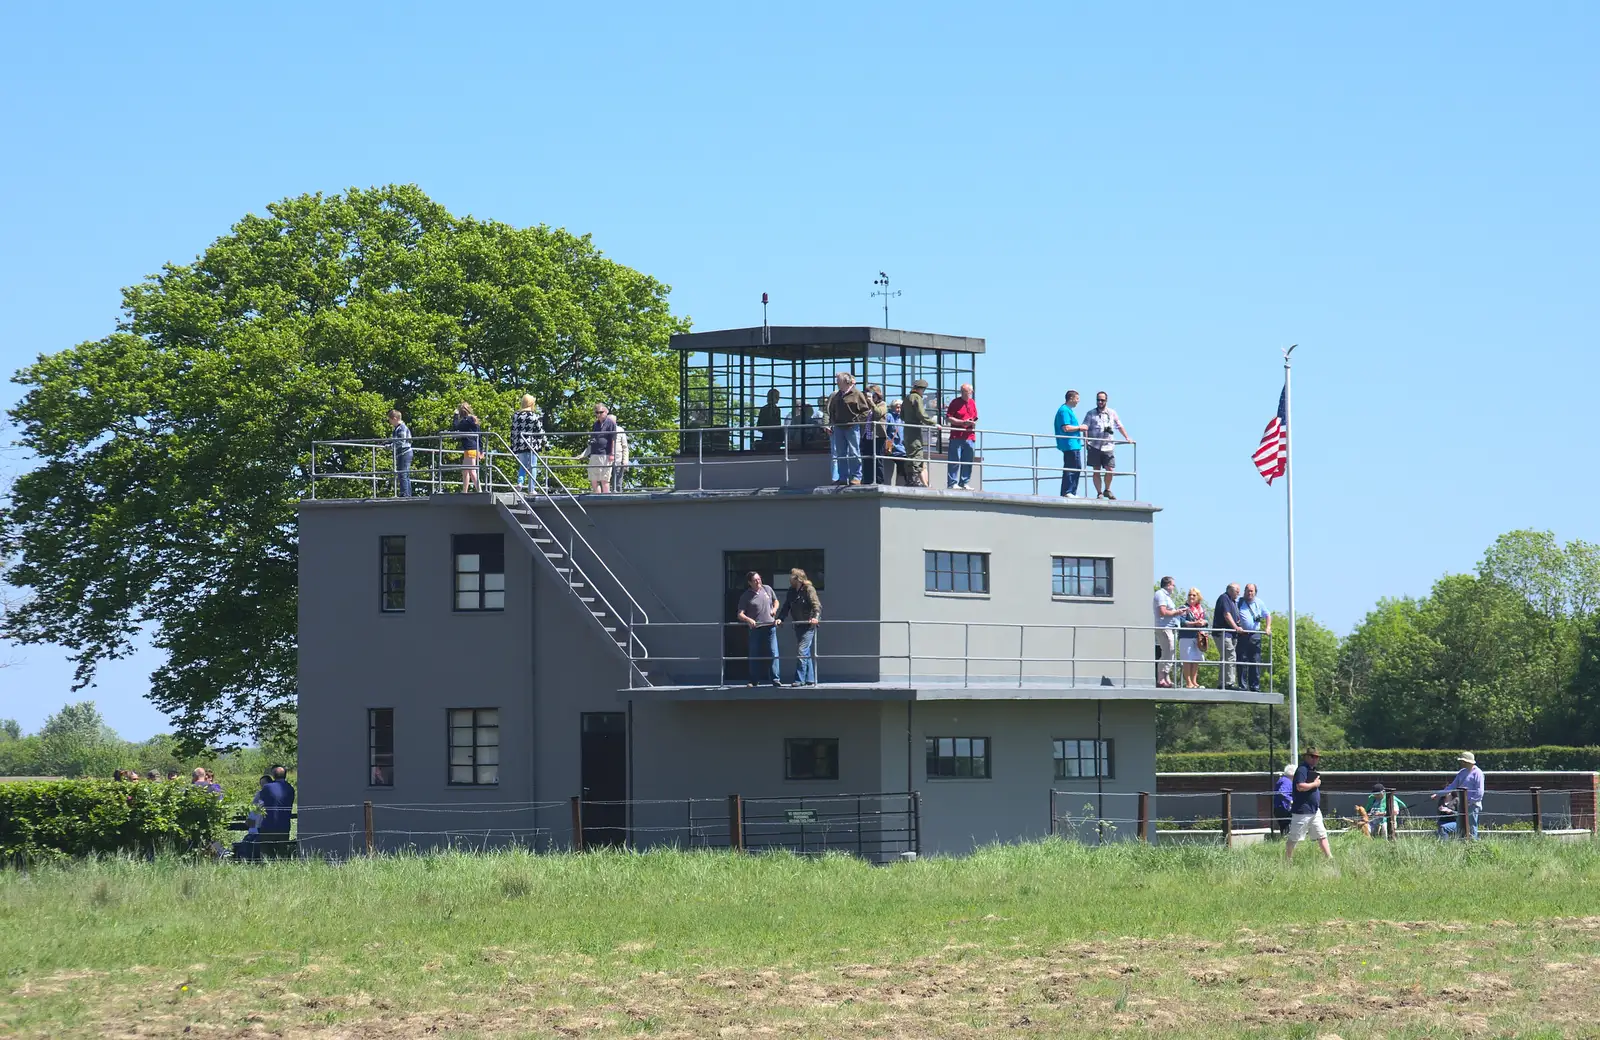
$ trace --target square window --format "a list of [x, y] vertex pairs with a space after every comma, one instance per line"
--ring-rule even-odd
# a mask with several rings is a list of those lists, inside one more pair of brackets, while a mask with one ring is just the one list
[[929, 737], [925, 739], [926, 773], [929, 778], [958, 778], [987, 779], [991, 777], [988, 739], [980, 737], [957, 738]]
[[839, 776], [839, 742], [837, 738], [787, 738], [784, 743], [786, 780], [837, 780]]
[[499, 611], [504, 609], [505, 601], [504, 547], [502, 535], [453, 535], [454, 583], [455, 594], [454, 607], [455, 611]]
[[448, 782], [453, 785], [493, 785], [498, 783], [499, 747], [499, 709], [453, 709], [448, 712]]

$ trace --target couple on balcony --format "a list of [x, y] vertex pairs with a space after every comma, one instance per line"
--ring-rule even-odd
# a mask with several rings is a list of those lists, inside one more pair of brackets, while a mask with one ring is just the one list
[[818, 685], [814, 653], [817, 628], [820, 622], [820, 601], [815, 587], [801, 568], [793, 568], [789, 573], [790, 581], [782, 608], [778, 609], [774, 590], [764, 584], [758, 571], [747, 573], [747, 589], [739, 599], [737, 619], [748, 626], [749, 686], [767, 685], [781, 687], [777, 630], [784, 620], [792, 617], [797, 633], [797, 659], [795, 687]]

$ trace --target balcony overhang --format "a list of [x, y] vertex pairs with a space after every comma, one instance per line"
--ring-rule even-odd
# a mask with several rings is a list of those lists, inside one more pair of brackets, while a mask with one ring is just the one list
[[618, 690], [619, 696], [645, 702], [865, 701], [1132, 701], [1264, 705], [1281, 705], [1283, 694], [1211, 689], [1169, 689], [1153, 686], [1119, 686], [1043, 684], [923, 684], [912, 686], [902, 682], [822, 684], [810, 687], [732, 686], [657, 686]]

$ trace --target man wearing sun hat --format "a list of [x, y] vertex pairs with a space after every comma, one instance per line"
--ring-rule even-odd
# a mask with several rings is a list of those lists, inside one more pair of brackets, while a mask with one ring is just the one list
[[1321, 780], [1319, 770], [1320, 755], [1314, 745], [1307, 745], [1302, 754], [1302, 763], [1294, 773], [1290, 823], [1286, 844], [1286, 862], [1292, 860], [1295, 846], [1308, 835], [1317, 840], [1326, 859], [1332, 859], [1327, 833], [1320, 808], [1320, 794]]
[[[1483, 772], [1477, 767], [1474, 752], [1465, 751], [1456, 760], [1463, 765], [1446, 788], [1431, 795], [1434, 801], [1457, 790], [1465, 790], [1467, 794], [1469, 820], [1468, 824], [1470, 837], [1474, 839], [1478, 838], [1478, 824], [1484, 793], [1485, 782]], [[1441, 837], [1455, 836], [1460, 823], [1453, 821], [1440, 826]]]

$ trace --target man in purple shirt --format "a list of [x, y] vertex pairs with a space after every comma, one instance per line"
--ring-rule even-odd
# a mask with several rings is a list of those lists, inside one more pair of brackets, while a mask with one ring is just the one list
[[[1484, 774], [1476, 765], [1474, 752], [1467, 751], [1458, 756], [1458, 761], [1463, 766], [1445, 789], [1430, 795], [1435, 800], [1463, 789], [1467, 793], [1470, 838], [1478, 838], [1478, 823], [1484, 795]], [[1458, 820], [1440, 824], [1439, 832], [1441, 837], [1450, 837], [1458, 834]]]

